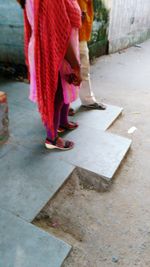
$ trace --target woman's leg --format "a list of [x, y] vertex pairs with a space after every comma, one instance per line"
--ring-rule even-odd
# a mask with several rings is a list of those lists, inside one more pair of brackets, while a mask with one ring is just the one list
[[63, 97], [63, 93], [62, 88], [60, 74], [58, 80], [58, 85], [55, 97], [54, 110], [54, 136], [52, 135], [51, 130], [46, 127], [47, 134], [47, 138], [52, 141], [56, 139], [57, 135], [58, 127], [59, 129], [60, 119], [60, 115], [64, 102]]
[[68, 124], [68, 116], [69, 108], [69, 104], [66, 104], [64, 103], [61, 109], [60, 120], [60, 125], [63, 126]]
[[64, 133], [66, 129], [67, 130], [73, 130], [77, 128], [78, 127], [78, 123], [73, 122], [69, 121], [68, 121], [69, 105], [70, 104], [63, 104], [61, 111], [60, 118], [60, 126], [58, 131], [60, 132], [58, 133]]
[[[63, 95], [63, 91], [61, 83], [61, 79], [59, 75], [57, 92], [56, 92], [54, 108], [54, 136], [53, 136], [51, 131], [46, 127], [47, 134], [47, 138], [45, 144], [46, 148], [51, 149], [58, 148], [56, 149], [65, 150], [71, 149], [74, 147], [74, 143], [70, 141], [66, 140], [61, 139], [63, 138], [58, 137], [58, 130], [60, 123], [60, 116], [62, 108], [64, 104]], [[63, 118], [64, 120], [65, 121], [69, 106], [68, 107], [64, 107], [64, 111], [65, 117]]]
[[89, 51], [87, 44], [87, 42], [83, 41], [81, 41], [80, 44], [80, 51], [81, 67], [82, 85], [79, 92], [80, 98], [81, 101], [83, 106], [87, 107], [90, 109], [105, 110], [106, 108], [106, 106], [104, 104], [100, 103], [97, 102], [91, 86], [90, 70]]

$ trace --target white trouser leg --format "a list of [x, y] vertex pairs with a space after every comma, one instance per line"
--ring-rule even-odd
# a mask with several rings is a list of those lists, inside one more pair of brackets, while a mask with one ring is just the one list
[[89, 53], [89, 48], [88, 50], [87, 42], [85, 41], [81, 41], [80, 44], [80, 52], [81, 68], [82, 84], [80, 90], [80, 100], [81, 98], [82, 105], [87, 105], [92, 104], [96, 102], [96, 100], [91, 88], [90, 71]]

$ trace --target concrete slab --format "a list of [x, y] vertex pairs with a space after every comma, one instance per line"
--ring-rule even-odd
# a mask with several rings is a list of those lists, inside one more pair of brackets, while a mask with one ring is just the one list
[[19, 107], [13, 105], [10, 110], [10, 121], [11, 119], [10, 128], [10, 134], [15, 143], [17, 142], [19, 144], [28, 148], [32, 148], [36, 143], [40, 145], [44, 144], [45, 139], [46, 137], [46, 133], [39, 114], [37, 110], [31, 111], [30, 109], [18, 108]]
[[[106, 179], [111, 180], [113, 176], [125, 155], [132, 141], [118, 136], [103, 132], [108, 128], [119, 115], [122, 111], [122, 108], [108, 105], [107, 110], [103, 111], [93, 110], [88, 111], [80, 110], [76, 115], [74, 119], [78, 121], [80, 126], [77, 130], [69, 134], [69, 138], [76, 143], [74, 150], [66, 152], [46, 152], [51, 155], [57, 159], [61, 159], [70, 163], [75, 166], [82, 168], [97, 174], [102, 177]], [[27, 148], [33, 149], [36, 153], [40, 154], [43, 148], [45, 136], [45, 131], [42, 125], [39, 114], [36, 110], [32, 111], [29, 109], [24, 110], [24, 107], [19, 108], [19, 114], [18, 111], [18, 107], [15, 105], [13, 105], [13, 114], [16, 119], [15, 126], [12, 130], [12, 136], [17, 143], [21, 144], [23, 139], [23, 146]], [[80, 99], [76, 103], [75, 101], [76, 108], [80, 107]]]
[[22, 99], [27, 99], [27, 98], [29, 91], [29, 85], [25, 83], [14, 81], [10, 80], [0, 79], [0, 86], [5, 93], [9, 96], [9, 101], [12, 102], [15, 100], [17, 101], [18, 99], [18, 101]]
[[[25, 121], [28, 122], [28, 119], [35, 121], [37, 120], [36, 117], [41, 122], [39, 113], [38, 113], [36, 109], [32, 109], [32, 111], [30, 108], [26, 108], [21, 106], [15, 105], [11, 103], [11, 105], [9, 102], [9, 128], [11, 131], [16, 129], [17, 126], [18, 131], [25, 123]], [[42, 123], [41, 124], [42, 126]]]
[[[13, 143], [12, 145], [8, 139], [7, 143], [4, 144], [0, 146], [0, 161], [1, 159], [2, 158], [14, 147]], [[1, 164], [0, 162], [0, 168], [1, 166], [2, 162]]]
[[47, 153], [50, 161], [54, 159], [58, 160], [60, 159], [68, 162], [72, 165], [82, 168], [97, 174], [106, 179], [110, 180], [113, 176], [119, 166], [127, 151], [131, 143], [131, 140], [98, 130], [97, 129], [80, 124], [79, 128], [73, 132], [67, 134], [67, 138], [75, 142], [75, 147], [73, 150], [65, 152], [53, 151], [46, 151], [44, 148], [44, 144], [45, 132], [41, 125], [40, 126], [40, 121], [34, 121], [35, 127], [33, 127], [33, 121], [29, 119], [24, 120], [25, 123], [21, 126], [23, 127], [14, 130], [12, 135], [16, 143], [21, 144], [23, 137], [23, 146], [29, 149], [34, 151], [35, 154]]
[[[131, 140], [126, 139], [121, 137], [104, 132], [122, 112], [122, 108], [108, 105], [106, 111], [92, 110], [88, 111], [84, 109], [80, 108], [81, 103], [78, 99], [72, 106], [78, 111], [73, 120], [79, 121], [79, 129], [69, 134], [68, 138], [74, 141], [76, 145], [73, 151], [63, 152], [60, 153], [53, 151], [43, 152], [44, 148], [45, 130], [41, 122], [40, 115], [33, 104], [32, 109], [31, 109], [27, 99], [28, 92], [27, 87], [29, 86], [18, 83], [13, 83], [10, 91], [8, 84], [5, 85], [6, 91], [10, 97], [10, 116], [12, 124], [11, 125], [11, 137], [14, 143], [29, 149], [36, 154], [47, 153], [50, 158], [58, 160], [60, 159], [66, 162], [90, 173], [90, 177], [96, 175], [100, 178], [110, 182], [131, 144]], [[16, 97], [13, 95], [18, 95], [18, 99], [16, 104]]]
[[88, 110], [84, 108], [80, 108], [77, 113], [74, 117], [74, 120], [78, 122], [78, 123], [83, 125], [92, 127], [96, 129], [104, 131], [108, 129], [114, 122], [122, 112], [123, 110], [123, 108], [115, 106], [109, 105], [107, 105], [107, 109], [103, 111], [101, 110]]
[[58, 159], [53, 158], [53, 156], [44, 152], [43, 145], [39, 151], [40, 153], [29, 151], [19, 146], [9, 151], [1, 160], [0, 165], [0, 207], [17, 215], [23, 218], [27, 221], [32, 221], [44, 206], [48, 202], [64, 183], [72, 172], [74, 168], [72, 165], [61, 161], [58, 157]]
[[1, 209], [0, 210], [0, 266], [3, 267], [48, 267], [60, 267], [64, 261], [71, 249], [69, 245], [64, 242], [59, 240], [29, 223], [27, 223], [13, 215]]
[[[104, 130], [108, 129], [121, 113], [122, 113], [123, 109], [120, 107], [109, 105], [107, 105], [107, 109], [105, 111], [91, 110], [86, 110], [83, 108], [81, 108], [81, 103], [79, 99], [78, 100], [73, 103], [72, 102], [72, 106], [77, 112], [73, 120], [77, 120], [81, 125], [81, 123], [85, 125], [93, 127], [97, 129]], [[28, 113], [28, 119], [30, 115], [31, 117], [35, 116], [40, 119], [40, 117], [38, 113], [36, 105], [32, 103], [28, 99], [28, 85], [22, 86], [22, 88], [18, 88], [20, 83], [14, 83], [12, 87], [10, 89], [9, 84], [9, 83], [4, 86], [4, 90], [8, 95], [10, 113], [10, 122], [13, 122], [13, 126], [16, 121], [22, 120], [22, 115], [25, 115], [25, 113]], [[14, 116], [11, 116], [12, 112]]]
[[74, 141], [76, 145], [74, 149], [67, 152], [61, 152], [59, 157], [64, 160], [74, 165], [87, 170], [91, 172], [95, 173], [104, 178], [108, 180], [111, 180], [128, 150], [131, 144], [131, 140], [129, 139], [105, 132], [89, 127], [80, 126], [76, 131], [67, 134], [67, 138]]
[[99, 130], [106, 130], [110, 127], [123, 111], [123, 108], [111, 105], [107, 105], [106, 103], [107, 109], [103, 111], [99, 110], [88, 110], [84, 108], [81, 107], [81, 103], [80, 99], [77, 99], [76, 101], [71, 104], [71, 106], [76, 112], [75, 116], [70, 118], [72, 119], [71, 120], [77, 121], [79, 124], [83, 124], [83, 125], [92, 127]]
[[16, 105], [19, 111], [20, 106], [21, 107], [30, 110], [36, 109], [36, 104], [33, 103], [28, 99], [29, 95], [29, 84], [23, 83], [22, 82], [10, 81], [0, 80], [0, 86], [2, 90], [6, 93], [8, 97], [8, 103], [10, 108], [11, 103], [12, 104]]

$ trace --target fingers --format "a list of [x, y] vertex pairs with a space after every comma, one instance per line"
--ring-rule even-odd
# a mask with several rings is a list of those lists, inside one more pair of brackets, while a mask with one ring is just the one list
[[65, 79], [69, 84], [74, 84], [72, 85], [79, 86], [81, 84], [82, 80], [80, 74], [81, 73], [75, 73], [77, 74], [73, 73], [69, 74], [71, 75], [67, 75], [66, 74]]

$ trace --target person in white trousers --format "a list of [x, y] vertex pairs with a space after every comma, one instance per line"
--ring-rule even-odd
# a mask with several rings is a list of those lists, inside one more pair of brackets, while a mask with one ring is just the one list
[[[88, 109], [92, 109], [105, 110], [106, 106], [102, 103], [98, 103], [92, 90], [90, 74], [90, 66], [89, 55], [88, 42], [91, 38], [92, 27], [93, 23], [93, 18], [94, 14], [93, 7], [93, 1], [91, 0], [77, 0], [82, 12], [82, 28], [81, 26], [79, 33], [80, 47], [80, 51], [81, 71], [82, 83], [79, 94], [82, 105], [84, 107]], [[72, 108], [71, 108], [69, 113], [73, 115], [74, 111]]]

